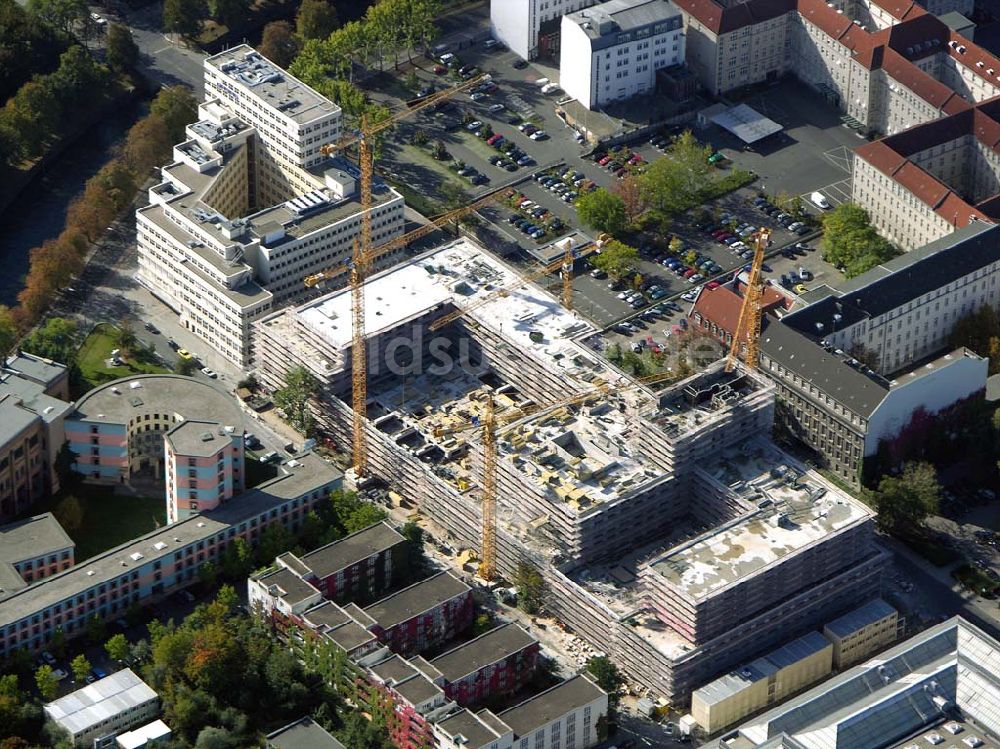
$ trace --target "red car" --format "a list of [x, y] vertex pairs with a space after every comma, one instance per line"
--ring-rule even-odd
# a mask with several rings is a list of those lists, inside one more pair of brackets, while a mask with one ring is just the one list
[[605, 166], [611, 161], [613, 157], [609, 155], [608, 155], [599, 160], [598, 164], [603, 167], [604, 166]]
[[448, 69], [444, 66], [439, 64], [434, 66], [433, 72], [438, 75], [442, 75], [446, 73]]
[[633, 164], [638, 164], [643, 162], [643, 158], [639, 154], [635, 154], [629, 159], [628, 163]]
[[720, 286], [719, 282], [715, 281], [710, 281], [706, 284], [706, 288], [710, 290], [716, 289]]
[[695, 275], [696, 271], [694, 268], [688, 268], [688, 270], [684, 272], [683, 277], [686, 279], [691, 277], [691, 276]]
[[493, 145], [504, 138], [501, 134], [495, 134], [486, 141], [488, 145]]
[[727, 231], [723, 229], [715, 230], [711, 235], [714, 239], [720, 239], [723, 235], [727, 234]]

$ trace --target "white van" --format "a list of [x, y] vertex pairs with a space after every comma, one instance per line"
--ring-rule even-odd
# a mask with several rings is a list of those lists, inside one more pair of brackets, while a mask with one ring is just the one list
[[535, 85], [540, 88], [545, 86], [549, 84], [550, 80], [546, 77], [542, 77], [534, 81]]
[[560, 90], [558, 83], [551, 83], [551, 82], [541, 87], [541, 92], [544, 94], [549, 94]]
[[816, 191], [811, 194], [810, 199], [811, 202], [818, 207], [824, 210], [828, 210], [832, 207], [826, 197], [820, 192]]

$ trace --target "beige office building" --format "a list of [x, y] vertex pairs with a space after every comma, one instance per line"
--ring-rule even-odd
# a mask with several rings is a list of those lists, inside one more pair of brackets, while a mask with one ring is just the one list
[[833, 667], [839, 670], [855, 664], [891, 645], [896, 641], [899, 631], [899, 617], [897, 611], [881, 599], [875, 599], [869, 603], [832, 621], [824, 627], [823, 633], [832, 644], [833, 650]]

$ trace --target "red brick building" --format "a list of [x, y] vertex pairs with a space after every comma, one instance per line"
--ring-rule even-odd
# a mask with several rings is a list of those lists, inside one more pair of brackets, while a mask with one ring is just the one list
[[[728, 346], [732, 341], [733, 333], [737, 326], [744, 297], [732, 290], [732, 282], [712, 288], [702, 287], [689, 316], [693, 330], [713, 336]], [[791, 300], [771, 285], [765, 285], [762, 299], [764, 312], [780, 316], [789, 306]]]

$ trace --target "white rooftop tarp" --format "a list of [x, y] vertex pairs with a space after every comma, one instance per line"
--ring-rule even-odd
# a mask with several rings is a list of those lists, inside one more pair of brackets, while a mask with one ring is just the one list
[[745, 104], [741, 104], [711, 117], [713, 123], [729, 131], [745, 143], [751, 144], [783, 130], [781, 125], [769, 119]]

